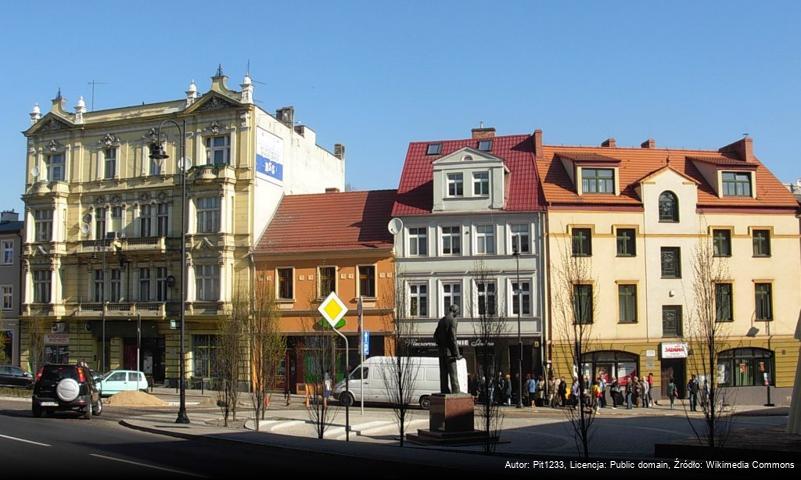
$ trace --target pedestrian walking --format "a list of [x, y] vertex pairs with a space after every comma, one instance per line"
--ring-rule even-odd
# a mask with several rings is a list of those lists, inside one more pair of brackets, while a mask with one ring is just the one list
[[535, 400], [537, 393], [537, 381], [533, 379], [531, 374], [527, 374], [526, 388], [527, 396], [527, 404], [532, 407], [536, 406]]
[[502, 372], [499, 372], [497, 380], [495, 385], [496, 389], [496, 400], [498, 404], [505, 404], [506, 402], [505, 393], [506, 391], [505, 378]]
[[580, 406], [581, 399], [581, 395], [579, 379], [574, 377], [573, 382], [571, 389], [571, 399], [570, 403], [572, 407]]
[[626, 405], [626, 409], [633, 409], [633, 394], [634, 396], [633, 387], [633, 382], [631, 378], [629, 378], [626, 383], [625, 388]]
[[697, 411], [698, 394], [699, 390], [699, 385], [695, 375], [693, 373], [690, 380], [687, 385], [687, 390], [690, 407], [691, 411]]
[[559, 385], [559, 399], [561, 407], [565, 407], [567, 402], [567, 385], [566, 381], [564, 377], [561, 377]]
[[648, 396], [649, 406], [652, 405], [657, 404], [653, 397], [653, 373], [649, 373], [647, 378], [648, 388]]
[[667, 393], [670, 403], [670, 410], [674, 409], [674, 402], [678, 395], [678, 390], [673, 378], [674, 377], [670, 377], [669, 382], [667, 386]]
[[545, 406], [545, 386], [546, 384], [543, 376], [541, 374], [537, 380], [536, 385], [535, 406]]
[[504, 394], [506, 401], [506, 405], [511, 405], [512, 399], [512, 385], [511, 378], [509, 374], [507, 374], [505, 378], [505, 382], [504, 385], [505, 389]]
[[640, 385], [642, 393], [641, 397], [642, 403], [643, 408], [649, 408], [649, 404], [648, 397], [650, 392], [648, 383], [646, 379], [640, 380]]
[[599, 402], [600, 404], [600, 408], [606, 408], [607, 405], [606, 396], [607, 383], [603, 376], [599, 376], [598, 380], [600, 392]]
[[620, 384], [617, 380], [613, 378], [612, 383], [610, 389], [610, 394], [612, 398], [613, 402], [612, 408], [615, 409], [620, 405], [622, 407], [623, 403]]
[[700, 397], [701, 407], [703, 411], [707, 411], [708, 404], [709, 398], [709, 387], [707, 379], [705, 378], [702, 386], [700, 390]]
[[593, 411], [596, 415], [599, 414], [600, 402], [601, 395], [600, 380], [595, 380], [597, 381], [593, 381], [591, 393], [592, 397], [592, 405]]

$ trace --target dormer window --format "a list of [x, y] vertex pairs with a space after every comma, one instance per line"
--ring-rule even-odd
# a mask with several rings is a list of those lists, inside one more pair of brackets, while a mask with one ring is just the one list
[[582, 193], [614, 194], [614, 169], [582, 168]]
[[448, 173], [447, 176], [447, 189], [449, 197], [463, 197], [463, 173]]
[[752, 197], [751, 177], [751, 173], [731, 172], [722, 172], [723, 196]]
[[679, 220], [679, 209], [678, 198], [673, 192], [665, 191], [659, 195], [659, 222], [664, 223], [677, 223]]
[[439, 143], [432, 143], [434, 144], [429, 144], [427, 147], [426, 154], [429, 155], [438, 155], [441, 153], [441, 149], [442, 145]]
[[480, 140], [478, 143], [478, 150], [480, 151], [487, 152], [491, 151], [493, 142], [490, 138], [485, 140]]
[[473, 196], [489, 196], [489, 172], [473, 172]]

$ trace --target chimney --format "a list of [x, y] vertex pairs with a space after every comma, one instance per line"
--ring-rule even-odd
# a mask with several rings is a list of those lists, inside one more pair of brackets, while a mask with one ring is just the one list
[[340, 159], [340, 160], [344, 160], [345, 158], [345, 145], [336, 143], [338, 144], [334, 144], [334, 156]]
[[19, 221], [19, 214], [13, 210], [9, 210], [11, 211], [2, 211], [0, 214], [0, 222], [4, 223], [9, 222], [14, 222]]
[[654, 139], [650, 138], [640, 144], [641, 148], [648, 149], [652, 149], [656, 148], [656, 144]]
[[543, 133], [541, 129], [536, 129], [533, 134], [534, 140], [534, 153], [536, 159], [542, 159], [544, 155], [543, 154], [543, 143], [542, 141]]
[[325, 193], [338, 193], [340, 192], [339, 188], [335, 187], [328, 187], [325, 189]]
[[616, 146], [616, 142], [615, 138], [611, 137], [601, 142], [601, 147], [615, 148]]
[[294, 123], [294, 107], [290, 106], [277, 109], [275, 115], [275, 116], [278, 121], [291, 128], [293, 127]]
[[475, 128], [471, 130], [472, 135], [472, 139], [490, 139], [495, 137], [495, 127], [482, 127], [480, 128]]
[[303, 125], [298, 125], [294, 126], [294, 131], [300, 135], [303, 136], [305, 136], [305, 126]]
[[747, 134], [742, 139], [720, 148], [718, 152], [725, 154], [734, 154], [741, 160], [747, 163], [751, 163], [754, 161], [753, 150], [753, 143], [752, 138], [748, 137]]

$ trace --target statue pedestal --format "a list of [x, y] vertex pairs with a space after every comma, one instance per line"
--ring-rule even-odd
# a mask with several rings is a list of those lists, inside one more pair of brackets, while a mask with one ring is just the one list
[[407, 440], [418, 443], [441, 445], [459, 445], [480, 444], [485, 441], [486, 435], [482, 432], [474, 429], [474, 400], [471, 395], [462, 393], [456, 394], [438, 394], [432, 394], [430, 398], [429, 425], [429, 430], [419, 429], [417, 434], [407, 434]]

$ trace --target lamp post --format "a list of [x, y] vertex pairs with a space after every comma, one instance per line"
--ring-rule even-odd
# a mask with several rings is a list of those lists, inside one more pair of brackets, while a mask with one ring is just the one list
[[767, 364], [763, 373], [766, 387], [767, 399], [766, 404], [763, 406], [769, 407], [773, 407], [774, 405], [771, 401], [771, 378], [773, 374], [773, 367], [770, 363], [776, 363], [770, 361], [774, 359], [774, 354], [771, 348], [771, 338], [770, 327], [771, 321], [766, 319], [766, 333], [768, 337], [768, 349], [770, 356], [767, 360]]
[[151, 130], [151, 136], [153, 140], [149, 146], [151, 159], [161, 161], [169, 158], [164, 149], [161, 142], [161, 128], [166, 124], [172, 124], [178, 129], [181, 136], [177, 166], [181, 173], [181, 187], [182, 191], [181, 202], [182, 211], [181, 216], [181, 289], [180, 324], [179, 359], [179, 372], [180, 404], [176, 423], [183, 424], [191, 423], [186, 412], [185, 389], [185, 372], [184, 349], [187, 269], [186, 246], [186, 235], [187, 225], [186, 212], [187, 208], [186, 183], [186, 120], [184, 119], [181, 124], [171, 119], [165, 119], [155, 129]]
[[520, 280], [520, 275], [519, 262], [520, 254], [518, 245], [513, 244], [513, 255], [516, 260], [516, 287], [515, 292], [517, 296], [517, 331], [519, 352], [518, 359], [518, 396], [516, 408], [523, 408], [522, 399], [522, 365], [523, 349], [521, 333], [522, 294], [522, 290]]

